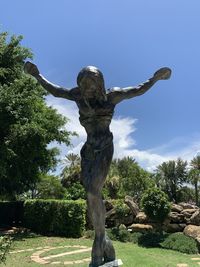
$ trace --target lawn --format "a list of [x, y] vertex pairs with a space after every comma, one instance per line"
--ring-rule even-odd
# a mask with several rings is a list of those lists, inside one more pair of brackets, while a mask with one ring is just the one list
[[[11, 252], [7, 257], [6, 266], [4, 264], [0, 264], [0, 266], [14, 267], [25, 267], [58, 266], [88, 267], [88, 262], [82, 262], [74, 264], [64, 265], [64, 262], [69, 261], [67, 262], [86, 259], [90, 258], [90, 251], [88, 251], [92, 244], [92, 240], [83, 238], [77, 239], [71, 239], [55, 237], [48, 237], [33, 235], [29, 235], [27, 236], [17, 236], [10, 251]], [[188, 255], [169, 250], [154, 248], [148, 248], [138, 247], [137, 245], [130, 243], [113, 242], [116, 249], [117, 257], [123, 260], [123, 267], [175, 267], [179, 264], [187, 264], [188, 267], [199, 266], [197, 262], [190, 259], [199, 255]], [[46, 259], [49, 263], [43, 265], [30, 260], [34, 252], [36, 259], [38, 254], [40, 258]], [[82, 250], [82, 253], [76, 253], [77, 250]], [[26, 250], [16, 253], [15, 251]], [[66, 253], [68, 251], [68, 255], [61, 255]]]

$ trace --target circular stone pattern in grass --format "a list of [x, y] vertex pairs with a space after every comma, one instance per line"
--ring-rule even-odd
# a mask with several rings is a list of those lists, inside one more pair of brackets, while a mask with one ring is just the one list
[[[37, 263], [42, 264], [58, 264], [69, 265], [82, 263], [89, 262], [90, 260], [88, 253], [91, 252], [91, 248], [86, 246], [72, 245], [74, 246], [64, 246], [50, 247], [46, 247], [41, 250], [34, 252], [31, 257], [31, 260]], [[63, 257], [65, 258], [63, 261]]]

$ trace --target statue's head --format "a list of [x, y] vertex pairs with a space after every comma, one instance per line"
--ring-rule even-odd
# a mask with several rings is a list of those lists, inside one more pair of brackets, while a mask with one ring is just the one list
[[106, 97], [106, 94], [104, 82], [104, 78], [102, 72], [97, 68], [93, 66], [87, 66], [80, 71], [77, 78], [77, 83], [81, 91], [82, 95], [86, 98], [92, 98], [97, 97], [103, 99], [107, 98]]

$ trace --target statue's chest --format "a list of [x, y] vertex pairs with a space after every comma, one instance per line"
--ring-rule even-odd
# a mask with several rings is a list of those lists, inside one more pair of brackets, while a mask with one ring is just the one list
[[101, 116], [106, 116], [113, 115], [114, 107], [113, 105], [106, 101], [102, 102], [94, 101], [83, 101], [83, 100], [78, 103], [77, 104], [79, 109], [79, 113], [81, 117], [88, 117], [93, 118]]

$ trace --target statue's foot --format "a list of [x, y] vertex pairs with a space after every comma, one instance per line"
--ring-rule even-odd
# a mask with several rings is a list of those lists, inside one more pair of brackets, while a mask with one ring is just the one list
[[106, 236], [105, 240], [104, 255], [104, 263], [110, 262], [114, 261], [116, 257], [114, 248], [110, 239]]

